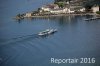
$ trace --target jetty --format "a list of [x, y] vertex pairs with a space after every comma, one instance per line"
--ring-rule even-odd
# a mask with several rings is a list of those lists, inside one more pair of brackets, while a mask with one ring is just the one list
[[97, 17], [93, 18], [83, 19], [86, 21], [88, 21], [100, 19], [100, 17]]

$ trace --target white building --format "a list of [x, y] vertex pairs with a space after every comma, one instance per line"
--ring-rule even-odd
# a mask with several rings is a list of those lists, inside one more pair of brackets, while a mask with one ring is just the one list
[[31, 17], [32, 15], [31, 11], [30, 13], [26, 13], [25, 17]]
[[70, 4], [68, 0], [67, 4]]
[[64, 8], [63, 11], [63, 13], [68, 13], [68, 8]]
[[74, 8], [69, 8], [67, 13], [74, 13], [75, 12]]
[[50, 12], [56, 14], [67, 13], [68, 13], [68, 8], [60, 8], [58, 9], [51, 9]]
[[49, 4], [51, 5], [47, 5], [41, 8], [43, 11], [47, 11], [51, 13], [57, 14], [64, 13], [69, 13], [80, 12], [84, 12], [85, 10], [86, 9], [81, 6], [78, 6], [68, 5], [64, 8], [59, 8], [58, 5], [54, 4]]
[[92, 10], [94, 13], [98, 11], [99, 11], [99, 6], [94, 6], [93, 5]]
[[60, 7], [56, 4], [51, 4], [51, 7], [55, 8], [53, 9], [58, 9]]
[[85, 8], [81, 6], [69, 6], [68, 9], [69, 7], [68, 12], [68, 13], [81, 12], [85, 12]]
[[75, 12], [74, 8], [61, 8], [59, 9], [54, 9], [50, 10], [50, 12], [55, 14], [68, 13], [74, 13]]
[[54, 9], [50, 10], [50, 13], [57, 14], [63, 13], [63, 9]]
[[58, 9], [60, 7], [56, 4], [48, 4], [50, 5], [43, 6], [41, 9], [44, 11], [50, 11], [52, 9]]
[[45, 7], [40, 8], [44, 11], [50, 11], [50, 8], [49, 8], [45, 6]]
[[85, 12], [85, 8], [81, 8], [80, 11], [81, 12]]

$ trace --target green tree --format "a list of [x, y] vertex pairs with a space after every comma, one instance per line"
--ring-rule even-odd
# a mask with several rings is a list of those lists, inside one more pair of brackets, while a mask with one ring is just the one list
[[95, 12], [100, 15], [100, 11]]
[[64, 6], [64, 3], [60, 2], [58, 2], [57, 5], [61, 8], [65, 7]]

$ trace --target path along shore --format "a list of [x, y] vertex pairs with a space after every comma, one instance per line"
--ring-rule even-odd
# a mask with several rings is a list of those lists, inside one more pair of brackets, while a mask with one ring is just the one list
[[18, 17], [17, 15], [15, 18], [16, 19], [20, 20], [18, 19], [31, 18], [50, 18], [55, 17], [68, 16], [79, 16], [77, 15], [81, 16], [90, 15], [98, 17], [100, 17], [100, 15], [93, 13], [82, 13], [78, 14], [72, 13], [74, 14], [53, 14], [41, 15], [28, 16], [26, 16], [26, 15]]
[[99, 15], [92, 13], [87, 13], [85, 14], [62, 14], [50, 15], [37, 15], [26, 17], [28, 16], [24, 16], [24, 18], [36, 18], [49, 17], [53, 17], [66, 16], [75, 16], [79, 15], [82, 16], [87, 15], [91, 15], [100, 17], [100, 15]]

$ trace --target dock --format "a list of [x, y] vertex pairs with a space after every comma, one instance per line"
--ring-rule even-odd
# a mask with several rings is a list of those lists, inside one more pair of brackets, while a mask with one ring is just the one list
[[94, 18], [85, 19], [83, 20], [88, 21], [100, 19], [100, 17], [96, 17]]

